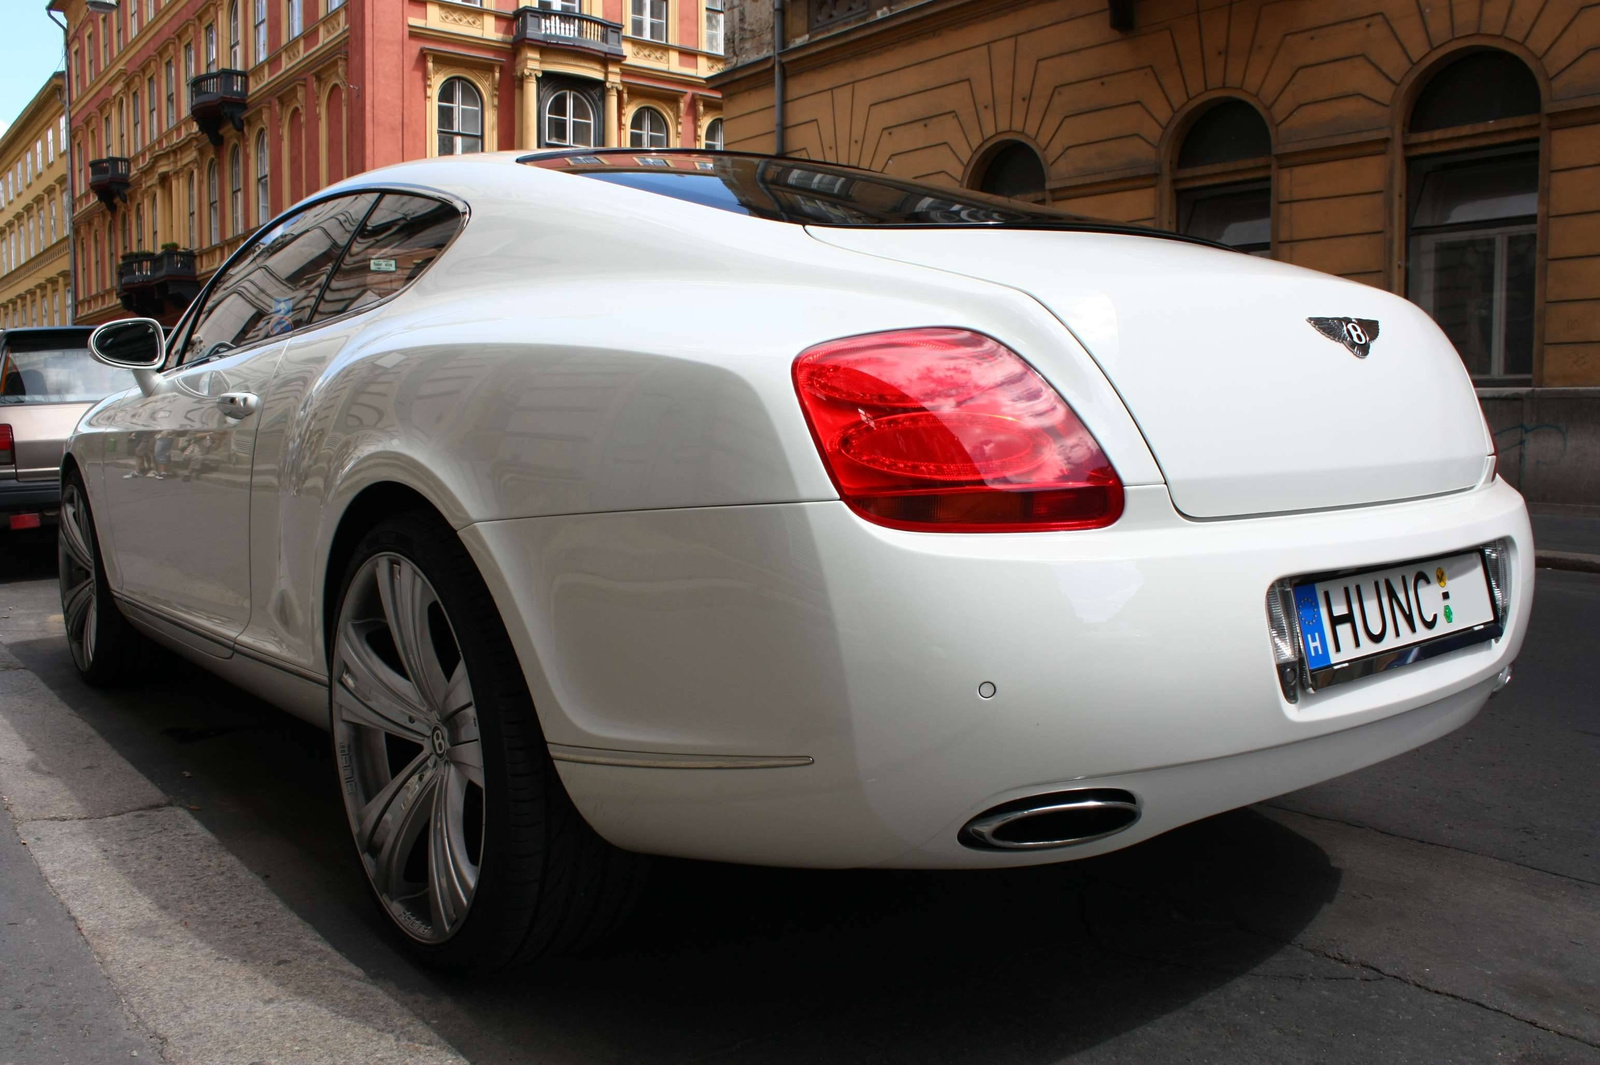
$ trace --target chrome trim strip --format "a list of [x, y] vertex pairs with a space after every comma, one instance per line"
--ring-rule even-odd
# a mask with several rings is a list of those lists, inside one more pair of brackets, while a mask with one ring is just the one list
[[550, 743], [548, 747], [553, 760], [582, 764], [619, 767], [673, 769], [754, 769], [804, 767], [815, 764], [811, 756], [758, 756], [617, 750]]
[[236, 642], [233, 646], [236, 654], [274, 668], [308, 682], [327, 688], [329, 681], [327, 677]]

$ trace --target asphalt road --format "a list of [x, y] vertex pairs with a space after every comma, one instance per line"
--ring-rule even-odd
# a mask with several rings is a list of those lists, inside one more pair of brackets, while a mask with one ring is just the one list
[[[807, 1062], [1418, 1061], [1600, 1062], [1600, 696], [1592, 678], [1600, 620], [1600, 576], [1540, 570], [1533, 627], [1511, 687], [1468, 727], [1417, 752], [1274, 802], [1210, 819], [1112, 856], [1038, 869], [990, 873], [800, 872], [661, 860], [638, 912], [618, 939], [598, 953], [475, 984], [418, 970], [393, 949], [352, 862], [326, 736], [171, 658], [145, 687], [106, 694], [85, 689], [74, 677], [57, 616], [53, 548], [0, 545], [0, 641], [59, 698], [385, 994], [410, 1009], [456, 1052], [471, 1062]], [[45, 1049], [41, 1026], [58, 1025], [71, 1045], [105, 1046], [99, 1060], [123, 1060], [146, 1030], [124, 1031], [88, 952], [59, 943], [63, 904], [31, 881], [39, 871], [20, 862], [0, 838], [0, 895], [8, 918], [52, 929], [49, 952], [77, 966], [44, 1003], [21, 976], [0, 979], [0, 1061], [88, 1060]], [[59, 1012], [70, 1008], [96, 1020], [68, 1032]]]

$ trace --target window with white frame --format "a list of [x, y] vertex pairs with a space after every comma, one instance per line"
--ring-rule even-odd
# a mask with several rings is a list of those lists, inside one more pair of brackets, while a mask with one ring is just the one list
[[723, 122], [722, 118], [715, 118], [706, 126], [704, 147], [713, 150], [724, 150]]
[[724, 0], [705, 0], [705, 40], [704, 47], [706, 51], [719, 55], [724, 53], [724, 27], [725, 21]]
[[193, 41], [184, 43], [183, 54], [183, 82], [185, 107], [187, 111], [192, 105], [191, 79], [195, 76], [195, 53]]
[[476, 153], [483, 151], [483, 107], [481, 94], [467, 79], [459, 77], [453, 77], [446, 80], [440, 88], [437, 105], [437, 154], [441, 156]]
[[268, 51], [267, 7], [268, 0], [253, 0], [254, 61], [258, 63], [266, 58]]
[[133, 149], [136, 153], [141, 147], [141, 129], [140, 94], [139, 90], [134, 90], [131, 95], [132, 109], [132, 143]]
[[208, 73], [216, 71], [218, 58], [216, 30], [214, 24], [207, 24], [204, 29], [204, 41], [205, 71]]
[[231, 0], [228, 11], [228, 48], [229, 60], [228, 64], [230, 69], [242, 69], [242, 49], [240, 31], [240, 14], [238, 0]]
[[266, 130], [262, 129], [257, 133], [255, 141], [256, 191], [258, 225], [263, 225], [270, 221], [270, 187], [268, 142]]
[[230, 186], [229, 215], [230, 231], [234, 236], [242, 233], [244, 229], [243, 198], [243, 163], [241, 147], [237, 144], [232, 147], [230, 154]]
[[630, 32], [632, 36], [658, 41], [667, 41], [667, 0], [631, 0]]
[[166, 95], [165, 102], [165, 113], [166, 125], [169, 129], [176, 121], [174, 73], [174, 67], [172, 60], [167, 60], [164, 65]]
[[218, 169], [215, 161], [211, 161], [207, 167], [207, 181], [208, 213], [207, 244], [215, 244], [220, 241], [219, 180]]
[[147, 132], [150, 139], [154, 140], [158, 132], [158, 107], [157, 84], [154, 74], [147, 76], [146, 84], [147, 116], [148, 120]]
[[630, 122], [630, 147], [654, 149], [667, 147], [669, 134], [667, 120], [660, 112], [650, 107], [640, 107], [634, 114]]
[[545, 104], [544, 147], [595, 147], [594, 131], [595, 127], [593, 107], [583, 95], [571, 90], [563, 90], [551, 94]]
[[303, 25], [302, 0], [287, 0], [287, 36], [291, 39], [298, 37], [302, 33]]

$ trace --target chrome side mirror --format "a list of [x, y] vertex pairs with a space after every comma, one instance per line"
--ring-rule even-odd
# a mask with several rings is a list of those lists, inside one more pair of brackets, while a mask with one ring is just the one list
[[105, 365], [131, 371], [142, 393], [148, 397], [161, 390], [165, 382], [158, 373], [166, 358], [164, 328], [156, 321], [147, 317], [114, 321], [98, 327], [89, 337], [89, 349], [94, 358]]

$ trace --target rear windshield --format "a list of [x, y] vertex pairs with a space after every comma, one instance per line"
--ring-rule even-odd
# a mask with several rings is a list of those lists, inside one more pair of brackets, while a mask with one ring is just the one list
[[106, 366], [95, 361], [86, 349], [77, 348], [22, 351], [5, 351], [0, 354], [0, 406], [27, 404], [93, 402], [136, 385], [131, 372]]
[[618, 184], [738, 214], [791, 223], [854, 227], [879, 226], [1012, 226], [1126, 230], [1135, 228], [1089, 219], [1048, 207], [970, 191], [902, 181], [869, 171], [796, 159], [688, 151], [676, 152], [603, 151], [590, 154], [569, 153], [522, 157], [521, 162]]

